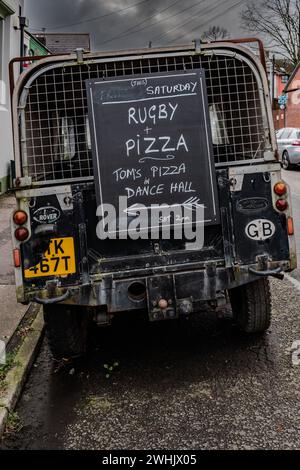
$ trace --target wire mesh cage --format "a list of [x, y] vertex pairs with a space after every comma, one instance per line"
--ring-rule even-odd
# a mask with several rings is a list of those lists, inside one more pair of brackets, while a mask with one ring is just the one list
[[26, 175], [31, 176], [34, 182], [55, 181], [70, 179], [82, 179], [93, 176], [92, 154], [85, 83], [88, 79], [135, 75], [159, 72], [190, 70], [201, 68], [205, 70], [212, 134], [215, 166], [224, 166], [243, 163], [263, 158], [265, 147], [264, 111], [259, 83], [252, 67], [239, 55], [209, 54], [203, 55], [170, 55], [153, 57], [135, 58], [128, 60], [95, 61], [79, 64], [60, 65], [46, 69], [35, 78], [28, 91], [21, 129], [25, 134], [21, 136], [24, 151], [22, 157], [23, 170]]

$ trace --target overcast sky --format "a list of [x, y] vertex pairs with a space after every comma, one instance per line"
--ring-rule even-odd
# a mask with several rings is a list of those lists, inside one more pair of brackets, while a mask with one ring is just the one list
[[145, 46], [152, 40], [153, 46], [163, 44], [182, 43], [198, 37], [212, 25], [220, 26], [227, 29], [232, 37], [244, 37], [250, 34], [241, 29], [239, 15], [240, 10], [247, 0], [115, 0], [25, 0], [25, 13], [30, 22], [30, 28], [34, 33], [44, 28], [49, 32], [87, 32], [91, 33], [92, 50], [122, 49]]

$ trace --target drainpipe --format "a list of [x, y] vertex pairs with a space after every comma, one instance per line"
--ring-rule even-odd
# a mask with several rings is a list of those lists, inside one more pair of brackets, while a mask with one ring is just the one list
[[[29, 23], [27, 18], [23, 16], [20, 15], [19, 18], [20, 37], [20, 56], [23, 57], [24, 55], [24, 33], [25, 27], [28, 27]], [[20, 62], [20, 73], [22, 73], [23, 69], [23, 64], [24, 63]]]
[[276, 68], [275, 61], [275, 55], [273, 55], [272, 62], [272, 106], [275, 98], [275, 72]]

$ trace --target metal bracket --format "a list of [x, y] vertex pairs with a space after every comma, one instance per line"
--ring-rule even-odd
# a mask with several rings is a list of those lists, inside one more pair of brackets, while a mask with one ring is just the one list
[[13, 184], [14, 188], [19, 189], [17, 188], [26, 187], [30, 187], [32, 184], [32, 178], [28, 176], [24, 176], [26, 177], [16, 177], [18, 178], [14, 179]]
[[242, 191], [244, 179], [244, 174], [236, 174], [234, 177], [230, 178], [230, 191], [233, 192], [238, 192]]
[[83, 53], [84, 55], [85, 50], [82, 48], [77, 48], [75, 51], [77, 57], [77, 61], [78, 65], [82, 65], [84, 62]]
[[[176, 298], [175, 291], [174, 280], [173, 276], [159, 276], [155, 277], [150, 277], [146, 280], [148, 296], [147, 296], [149, 316], [150, 321], [156, 321], [169, 319], [173, 319], [178, 317], [178, 313], [176, 307]], [[164, 308], [160, 308], [159, 303], [161, 299], [166, 300], [166, 305]]]
[[272, 161], [276, 160], [275, 154], [274, 151], [270, 150], [266, 150], [264, 153], [264, 160], [267, 161]]
[[196, 39], [194, 40], [195, 46], [195, 52], [196, 54], [200, 54], [202, 50], [202, 44], [201, 39]]
[[62, 211], [74, 210], [73, 209], [73, 200], [71, 191], [68, 193], [64, 193], [58, 194], [56, 195]]

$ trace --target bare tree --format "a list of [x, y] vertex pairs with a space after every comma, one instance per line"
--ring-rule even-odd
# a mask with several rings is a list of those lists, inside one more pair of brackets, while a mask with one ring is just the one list
[[258, 0], [254, 1], [249, 1], [241, 15], [243, 26], [250, 31], [260, 34], [269, 41], [269, 47], [276, 48], [276, 52], [280, 54], [287, 59], [292, 62], [294, 66], [300, 61], [300, 0]]
[[204, 40], [211, 41], [215, 41], [221, 39], [229, 38], [229, 32], [224, 28], [222, 28], [218, 26], [211, 26], [208, 30], [203, 33], [202, 38]]

